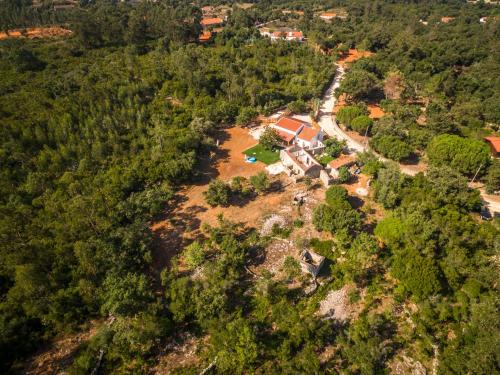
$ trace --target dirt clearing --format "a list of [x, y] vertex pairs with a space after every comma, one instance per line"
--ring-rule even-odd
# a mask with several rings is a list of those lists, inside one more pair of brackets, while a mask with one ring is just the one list
[[375, 53], [368, 51], [360, 51], [356, 49], [349, 49], [348, 53], [342, 55], [338, 62], [341, 66], [345, 66], [350, 63], [354, 62], [359, 59], [372, 56]]
[[17, 29], [9, 30], [8, 33], [0, 32], [0, 40], [8, 39], [13, 38], [26, 38], [30, 39], [41, 38], [48, 38], [68, 36], [72, 34], [73, 31], [59, 27], [47, 27], [45, 28], [39, 28]]

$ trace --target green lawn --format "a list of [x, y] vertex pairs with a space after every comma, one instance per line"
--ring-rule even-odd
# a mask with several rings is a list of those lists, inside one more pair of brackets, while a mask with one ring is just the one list
[[243, 153], [248, 156], [252, 156], [256, 157], [257, 160], [262, 162], [266, 164], [267, 165], [275, 163], [279, 161], [280, 160], [279, 155], [279, 150], [274, 152], [272, 151], [266, 150], [262, 145], [258, 144], [257, 145], [246, 150]]

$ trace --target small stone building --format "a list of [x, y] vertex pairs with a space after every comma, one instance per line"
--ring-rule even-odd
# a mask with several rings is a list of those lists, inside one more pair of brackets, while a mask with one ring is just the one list
[[285, 168], [285, 172], [290, 176], [294, 175], [300, 177], [308, 176], [312, 178], [318, 178], [322, 169], [321, 164], [306, 150], [297, 146], [293, 146], [280, 151], [280, 158]]

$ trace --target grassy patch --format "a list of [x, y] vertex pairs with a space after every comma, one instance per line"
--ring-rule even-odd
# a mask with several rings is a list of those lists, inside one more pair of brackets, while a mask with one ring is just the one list
[[326, 167], [328, 163], [334, 160], [334, 156], [333, 158], [332, 156], [327, 154], [324, 154], [318, 158], [318, 161], [325, 167]]
[[248, 156], [254, 156], [257, 160], [262, 162], [267, 165], [275, 163], [280, 160], [279, 155], [279, 150], [275, 151], [270, 151], [266, 149], [261, 145], [257, 143], [257, 145], [244, 151], [243, 153]]

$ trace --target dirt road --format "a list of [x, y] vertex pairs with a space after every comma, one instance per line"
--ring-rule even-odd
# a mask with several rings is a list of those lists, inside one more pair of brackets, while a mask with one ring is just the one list
[[[355, 153], [366, 151], [368, 150], [367, 145], [360, 143], [351, 137], [339, 127], [333, 115], [333, 109], [336, 102], [335, 91], [339, 86], [345, 74], [345, 62], [343, 61], [336, 65], [336, 74], [331, 84], [325, 93], [322, 102], [318, 124], [328, 136], [335, 137], [338, 139], [346, 141], [349, 151]], [[500, 197], [488, 194], [480, 190], [482, 199], [485, 205], [492, 214], [500, 214]], [[413, 176], [422, 171], [422, 167], [418, 165], [411, 165], [399, 164], [401, 171], [408, 175]], [[375, 153], [383, 162], [389, 160]]]

